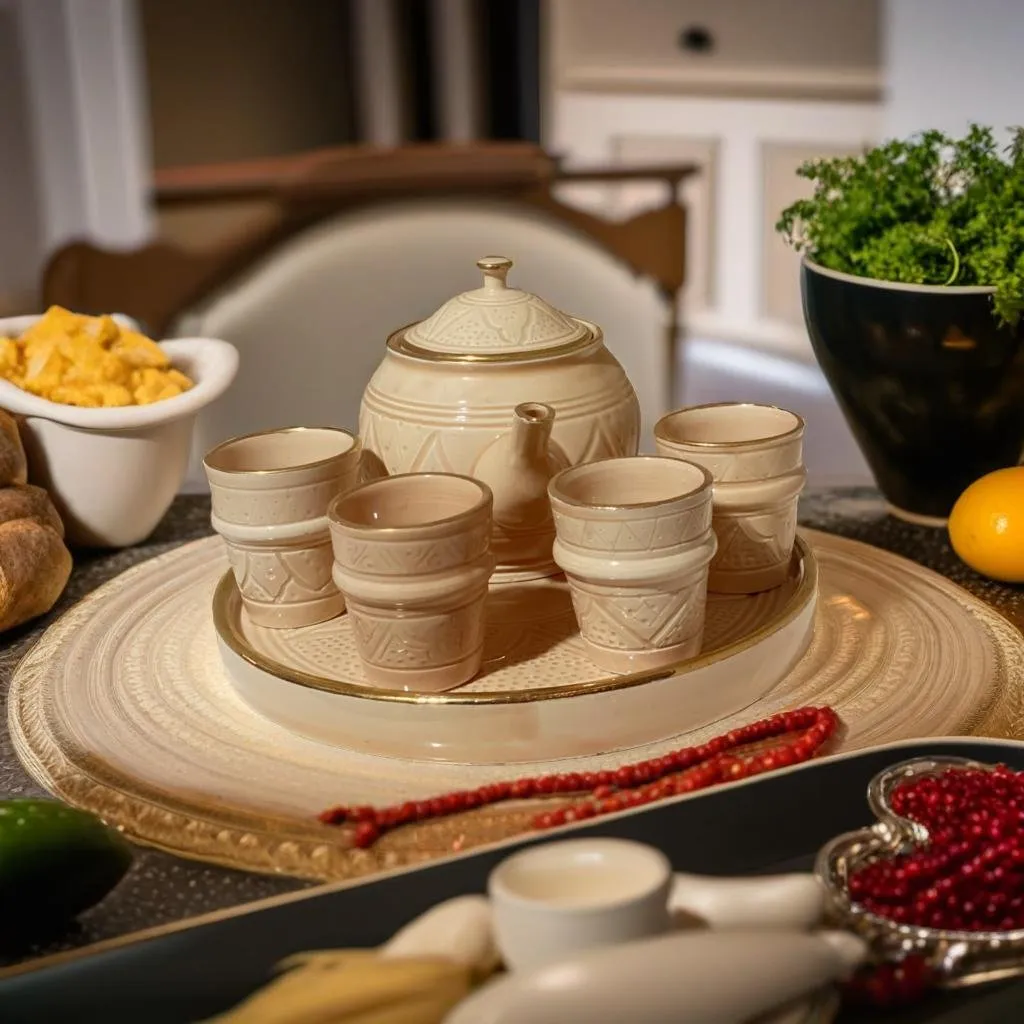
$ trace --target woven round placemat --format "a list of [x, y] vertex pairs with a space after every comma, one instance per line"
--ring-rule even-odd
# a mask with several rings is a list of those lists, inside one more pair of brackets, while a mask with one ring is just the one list
[[369, 850], [351, 849], [345, 832], [318, 824], [315, 813], [333, 803], [385, 804], [549, 770], [576, 771], [616, 766], [692, 743], [790, 706], [829, 703], [845, 723], [837, 750], [847, 751], [915, 737], [950, 735], [1020, 736], [1024, 730], [1024, 637], [1003, 618], [940, 576], [887, 552], [835, 537], [806, 530], [820, 567], [820, 597], [813, 644], [791, 673], [757, 705], [705, 729], [643, 748], [550, 764], [467, 766], [413, 762], [361, 755], [295, 736], [258, 715], [237, 696], [220, 663], [210, 610], [213, 591], [225, 567], [217, 537], [198, 541], [139, 565], [97, 590], [55, 623], [20, 665], [12, 683], [8, 718], [16, 751], [33, 777], [54, 794], [99, 814], [137, 840], [186, 856], [246, 869], [320, 879], [352, 878], [423, 862], [528, 830], [536, 806], [502, 805], [396, 830]]

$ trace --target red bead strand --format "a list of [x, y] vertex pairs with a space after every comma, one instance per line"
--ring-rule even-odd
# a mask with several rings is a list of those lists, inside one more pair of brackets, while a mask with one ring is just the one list
[[897, 857], [873, 861], [856, 871], [849, 880], [850, 897], [865, 909], [897, 923], [957, 931], [1006, 931], [1024, 928], [1024, 774], [999, 765], [994, 770], [956, 769], [907, 781], [894, 789], [890, 803], [896, 814], [925, 826], [930, 837], [927, 845]]
[[857, 972], [842, 988], [843, 997], [853, 1003], [889, 1009], [908, 1005], [918, 1001], [934, 987], [937, 976], [924, 957], [912, 953], [896, 963], [885, 962], [867, 967]]
[[[385, 808], [336, 806], [318, 815], [325, 825], [354, 825], [353, 842], [357, 847], [370, 847], [385, 832], [413, 822], [437, 818], [504, 801], [565, 796], [583, 797], [563, 807], [537, 814], [533, 820], [534, 829], [543, 830], [730, 782], [809, 760], [829, 741], [840, 723], [837, 714], [830, 707], [806, 707], [760, 720], [695, 747], [681, 748], [662, 756], [607, 771], [559, 774], [491, 784], [420, 801], [411, 801]], [[743, 754], [742, 749], [790, 735], [790, 739], [772, 749]]]

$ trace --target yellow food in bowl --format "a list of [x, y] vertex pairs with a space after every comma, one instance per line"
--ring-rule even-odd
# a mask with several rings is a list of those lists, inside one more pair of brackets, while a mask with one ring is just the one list
[[0, 376], [26, 391], [56, 403], [93, 408], [144, 405], [174, 397], [190, 389], [194, 384], [186, 375], [172, 367], [168, 356], [155, 342], [138, 332], [120, 325], [110, 316], [90, 317], [54, 306], [18, 338], [0, 337]]
[[981, 478], [966, 489], [955, 504], [948, 522], [950, 541], [957, 555], [969, 566], [981, 574], [995, 580], [1012, 583], [1024, 583], [1024, 466], [994, 471]]

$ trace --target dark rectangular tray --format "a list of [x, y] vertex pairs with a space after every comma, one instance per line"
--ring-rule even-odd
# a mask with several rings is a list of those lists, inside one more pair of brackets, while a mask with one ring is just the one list
[[[547, 835], [343, 890], [317, 890], [181, 930], [147, 938], [0, 979], [0, 1020], [5, 1024], [102, 1021], [106, 1024], [190, 1024], [227, 1009], [268, 981], [273, 965], [292, 953], [314, 949], [373, 946], [384, 942], [400, 927], [438, 902], [460, 894], [484, 892], [489, 871], [513, 850], [551, 837]], [[655, 845], [668, 854], [676, 869], [700, 873], [744, 875], [810, 868], [816, 850], [832, 836], [870, 823], [864, 792], [871, 777], [889, 765], [920, 755], [952, 754], [1024, 768], [1024, 745], [953, 740], [906, 744], [815, 763], [788, 772], [577, 829], [574, 834], [620, 836]], [[884, 1016], [889, 1021], [947, 1024], [993, 1024], [1024, 1018], [1024, 981], [936, 996], [914, 1009]], [[876, 1013], [846, 1011], [840, 1019], [845, 1024], [876, 1019]]]

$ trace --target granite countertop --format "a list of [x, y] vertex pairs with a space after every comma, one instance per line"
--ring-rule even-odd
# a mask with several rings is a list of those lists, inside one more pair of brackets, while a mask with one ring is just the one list
[[[22, 959], [73, 948], [118, 935], [302, 888], [306, 883], [292, 879], [243, 873], [185, 860], [159, 851], [140, 848], [133, 868], [115, 891], [56, 940], [31, 948]], [[801, 501], [801, 521], [805, 525], [866, 542], [905, 556], [945, 575], [994, 607], [1024, 630], [1024, 588], [1003, 586], [981, 578], [961, 564], [949, 547], [944, 531], [910, 525], [888, 516], [878, 494], [870, 489], [811, 490]], [[79, 555], [69, 586], [51, 615], [5, 637], [0, 656], [0, 711], [6, 724], [6, 692], [14, 668], [50, 622], [95, 588], [131, 566], [186, 542], [210, 534], [208, 498], [182, 495], [147, 543], [122, 552]], [[0, 793], [5, 797], [46, 795], [25, 773], [13, 752], [5, 724], [0, 730]]]

